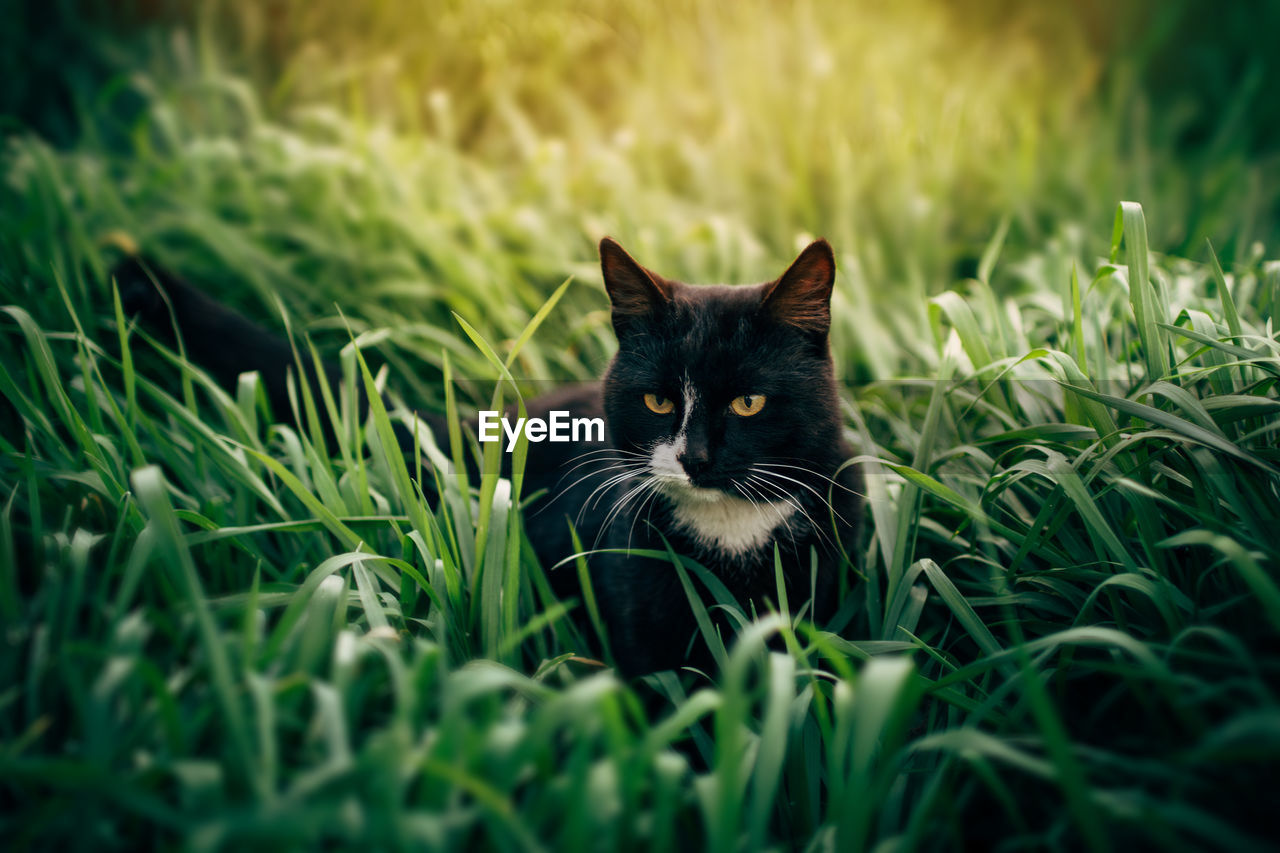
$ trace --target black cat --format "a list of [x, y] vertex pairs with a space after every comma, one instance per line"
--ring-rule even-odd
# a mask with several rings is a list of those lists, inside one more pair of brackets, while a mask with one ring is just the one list
[[[841, 437], [839, 406], [828, 342], [835, 261], [826, 241], [813, 242], [778, 280], [755, 286], [691, 286], [659, 276], [637, 263], [615, 241], [605, 237], [599, 249], [619, 347], [602, 383], [565, 388], [528, 402], [528, 416], [546, 420], [557, 410], [579, 418], [603, 418], [608, 427], [604, 442], [531, 444], [525, 474], [526, 491], [548, 490], [540, 506], [526, 512], [525, 529], [544, 568], [574, 554], [570, 520], [584, 545], [598, 549], [674, 550], [711, 569], [747, 611], [764, 612], [777, 597], [773, 552], [780, 551], [789, 603], [794, 611], [810, 600], [812, 619], [821, 626], [834, 613], [846, 554], [855, 553], [861, 509], [861, 483], [855, 467], [839, 468], [851, 454]], [[115, 270], [128, 310], [162, 334], [176, 323], [188, 356], [226, 384], [247, 370], [259, 371], [275, 412], [288, 411], [286, 376], [293, 359], [288, 343], [175, 278], [131, 260]], [[614, 658], [624, 675], [634, 676], [691, 663], [702, 667], [710, 662], [684, 588], [668, 560], [601, 552], [589, 558], [591, 580]], [[550, 573], [558, 595], [578, 595], [576, 572], [570, 566]], [[447, 440], [440, 419], [427, 417], [442, 447]], [[336, 382], [340, 372], [330, 365], [327, 378]]]

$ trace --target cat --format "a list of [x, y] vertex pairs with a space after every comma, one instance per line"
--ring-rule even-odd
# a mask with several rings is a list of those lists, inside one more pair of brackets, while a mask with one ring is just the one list
[[[828, 339], [836, 260], [826, 240], [812, 242], [778, 279], [754, 286], [690, 285], [660, 276], [640, 264], [608, 236], [598, 246], [618, 349], [601, 382], [561, 388], [527, 402], [528, 418], [548, 419], [556, 411], [584, 418], [604, 418], [604, 442], [549, 442], [530, 445], [525, 472], [525, 493], [547, 490], [544, 499], [525, 513], [525, 531], [544, 569], [561, 564], [576, 551], [569, 522], [591, 554], [588, 559], [591, 582], [614, 663], [627, 678], [687, 665], [704, 668], [712, 663], [681, 580], [669, 561], [618, 551], [672, 549], [712, 571], [748, 613], [762, 613], [778, 602], [774, 548], [780, 556], [787, 598], [793, 612], [808, 602], [808, 616], [820, 627], [833, 616], [850, 555], [856, 552], [862, 507], [860, 478], [842, 436], [839, 401]], [[245, 371], [258, 370], [275, 414], [289, 410], [286, 375], [294, 360], [289, 343], [173, 276], [131, 259], [114, 271], [127, 311], [171, 342], [175, 324], [189, 358], [227, 385]], [[570, 564], [549, 573], [560, 597], [582, 598], [575, 569]], [[438, 416], [424, 415], [440, 445], [447, 446], [446, 424]], [[327, 381], [339, 381], [337, 366], [323, 366]], [[718, 608], [716, 626], [728, 627]]]

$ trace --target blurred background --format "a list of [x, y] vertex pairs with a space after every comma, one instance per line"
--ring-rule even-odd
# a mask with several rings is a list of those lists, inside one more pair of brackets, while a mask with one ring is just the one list
[[[565, 345], [528, 351], [527, 375], [553, 379], [595, 374], [610, 350], [594, 257], [594, 241], [609, 232], [656, 270], [692, 281], [755, 281], [773, 277], [809, 237], [823, 234], [836, 246], [841, 265], [836, 339], [847, 378], [875, 378], [928, 368], [926, 297], [980, 274], [1001, 294], [1063, 295], [1071, 262], [1094, 269], [1119, 199], [1139, 200], [1147, 208], [1152, 250], [1203, 259], [1209, 239], [1227, 267], [1255, 264], [1280, 227], [1278, 60], [1266, 34], [1280, 31], [1280, 3], [1020, 3], [1001, 0], [875, 2], [690, 2], [679, 0], [590, 0], [345, 3], [334, 0], [110, 0], [16, 0], [0, 38], [0, 108], [5, 128], [2, 286], [20, 296], [29, 270], [60, 266], [76, 280], [104, 234], [122, 230], [163, 261], [252, 311], [270, 315], [276, 293], [321, 335], [336, 302], [372, 326], [421, 322], [426, 341], [406, 341], [410, 358], [433, 364], [453, 309], [499, 340], [513, 337], [565, 276], [579, 279], [541, 340]], [[984, 249], [1000, 244], [1009, 263], [980, 270]]]

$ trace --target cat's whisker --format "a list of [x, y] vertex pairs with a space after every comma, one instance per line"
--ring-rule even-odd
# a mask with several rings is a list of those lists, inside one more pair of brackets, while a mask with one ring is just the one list
[[753, 465], [751, 470], [762, 477], [775, 477], [798, 485], [806, 489], [818, 498], [822, 505], [828, 508], [840, 522], [846, 525], [850, 522], [843, 518], [840, 514], [824, 495], [817, 491], [813, 486], [795, 478], [773, 471], [767, 471]]
[[604, 454], [610, 454], [622, 457], [631, 457], [639, 459], [646, 458], [646, 454], [636, 451], [629, 450], [624, 448], [608, 447], [601, 447], [592, 449], [575, 455], [566, 460], [565, 464], [588, 458], [595, 455]]
[[616, 501], [614, 505], [606, 516], [604, 521], [600, 526], [592, 546], [592, 551], [597, 548], [601, 539], [607, 532], [615, 519], [632, 499], [641, 494], [647, 489], [655, 486], [652, 480], [645, 480], [630, 490]]
[[852, 495], [859, 498], [866, 498], [866, 495], [839, 482], [833, 476], [824, 474], [815, 469], [800, 465], [765, 462], [758, 462], [757, 465], [773, 468], [790, 469], [811, 474]]
[[637, 510], [648, 500], [650, 495], [658, 493], [658, 483], [651, 479], [646, 479], [638, 488], [634, 489], [620, 501], [617, 510], [620, 511], [626, 508], [627, 504], [640, 497], [641, 503], [637, 506]]
[[[769, 492], [776, 494], [796, 508], [809, 522], [809, 526], [819, 535], [826, 535], [821, 525], [816, 522], [797, 494], [793, 494], [779, 483], [774, 483], [765, 476], [752, 475], [751, 479], [758, 487], [767, 488]], [[827, 502], [823, 500], [822, 505], [836, 512]]]
[[594, 505], [599, 505], [600, 498], [607, 494], [608, 490], [628, 480], [640, 475], [642, 471], [637, 470], [614, 474], [603, 483], [595, 487], [583, 502], [579, 515], [588, 510]]
[[651, 523], [650, 521], [653, 507], [658, 505], [657, 497], [660, 496], [661, 492], [656, 486], [651, 495], [648, 505], [648, 511], [646, 514], [646, 523]]
[[828, 530], [816, 521], [802, 502], [794, 495], [781, 486], [762, 479], [756, 479], [757, 486], [775, 495], [781, 500], [793, 506], [804, 517], [813, 533], [828, 545], [832, 544], [832, 540]]
[[597, 485], [590, 495], [583, 501], [584, 506], [591, 499], [600, 488], [607, 488], [613, 483], [615, 478], [623, 476], [628, 473], [639, 473], [639, 469], [627, 469], [621, 472], [615, 469], [593, 471], [581, 476], [567, 487], [560, 490], [561, 495], [567, 493], [580, 484], [598, 476], [603, 476], [609, 478]]
[[575, 520], [575, 524], [580, 524], [583, 516], [594, 504], [598, 505], [599, 498], [613, 487], [644, 472], [642, 468], [632, 467], [620, 472], [612, 469], [605, 471], [594, 471], [578, 479], [570, 488], [598, 474], [607, 474], [608, 478], [593, 489], [582, 502]]
[[[611, 479], [600, 485], [584, 500], [578, 516], [579, 521], [591, 497], [595, 495], [598, 490], [612, 485], [612, 478], [622, 477], [615, 466], [604, 470], [594, 470], [580, 477], [568, 486], [562, 489], [560, 486], [568, 472], [557, 481], [556, 488], [557, 492], [562, 495], [569, 492], [578, 485], [597, 475], [610, 475]], [[629, 472], [633, 475], [641, 472], [643, 467], [633, 462], [621, 462], [617, 464], [624, 469], [624, 473]], [[535, 516], [547, 508], [554, 501], [547, 501], [537, 508], [531, 515]]]
[[608, 512], [602, 525], [602, 531], [609, 527], [631, 500], [643, 493], [646, 489], [650, 487], [650, 481], [644, 480], [638, 484], [629, 488], [621, 497], [616, 500]]
[[[784, 494], [780, 494], [773, 501], [780, 501], [793, 507], [805, 520], [805, 528], [800, 531], [802, 535], [806, 530], [825, 546], [830, 546], [831, 539], [820, 526], [815, 523], [807, 511], [793, 500]], [[798, 537], [797, 532], [789, 522], [785, 529], [791, 535], [793, 543]]]
[[[772, 503], [779, 500], [795, 509], [806, 521], [810, 530], [819, 537], [825, 538], [824, 531], [817, 525], [799, 500], [784, 489], [770, 484], [756, 476], [748, 476], [748, 485], [761, 500], [768, 503]], [[793, 528], [789, 518], [785, 526], [794, 541], [796, 537], [796, 532]], [[765, 493], [764, 488], [777, 497], [771, 498]]]
[[[774, 487], [768, 490], [777, 495], [777, 498], [770, 498], [761, 488], [768, 484], [753, 476], [749, 476], [746, 485], [759, 500], [764, 503], [777, 503], [779, 498], [784, 503], [803, 515], [808, 522], [809, 528], [820, 539], [826, 539], [822, 531], [805, 510], [795, 498], [781, 489]], [[796, 539], [796, 531], [789, 516], [782, 526], [790, 536], [793, 543]]]
[[[734, 486], [755, 508], [763, 524], [767, 524], [771, 521], [767, 516], [762, 505], [775, 503], [767, 498], [759, 489], [749, 483], [741, 483], [733, 481]], [[789, 515], [781, 521], [779, 527], [790, 535], [794, 542], [794, 532], [791, 519]], [[787, 500], [787, 504], [803, 512], [802, 508], [797, 507], [794, 502]]]
[[763, 470], [753, 465], [751, 471], [762, 478], [775, 477], [798, 485], [814, 495], [824, 505], [828, 503], [827, 498], [811, 485], [795, 478], [772, 471]]
[[760, 461], [755, 464], [766, 467], [801, 472], [813, 475], [855, 496], [864, 497], [863, 494], [838, 481], [835, 474], [828, 474], [818, 469], [803, 465], [773, 461]]
[[[593, 470], [581, 476], [568, 486], [560, 490], [562, 493], [570, 491], [579, 484], [597, 475], [612, 475], [617, 474], [619, 468], [628, 471], [638, 471], [643, 470], [643, 466], [636, 463], [624, 462], [619, 462], [613, 467], [597, 470]], [[558, 490], [561, 482], [557, 482]]]
[[[737, 481], [732, 481], [733, 487], [754, 507], [762, 522], [767, 523], [768, 520], [761, 505], [759, 500], [747, 491], [745, 486]], [[783, 523], [783, 526], [790, 530], [789, 521]]]
[[793, 506], [808, 522], [812, 531], [830, 545], [830, 539], [821, 526], [817, 524], [799, 500], [779, 485], [770, 482], [760, 477], [753, 476], [748, 479], [759, 488], [766, 489], [771, 493], [777, 495], [778, 499]]
[[628, 464], [642, 464], [642, 460], [635, 460], [624, 456], [616, 455], [611, 456], [598, 456], [580, 461], [573, 465], [568, 467], [561, 479], [578, 469], [584, 466], [595, 464], [615, 463]]
[[[598, 456], [580, 461], [568, 468], [557, 482], [557, 488], [563, 480], [575, 471], [586, 465], [612, 463], [616, 465], [641, 465], [648, 460], [643, 454], [625, 452], [624, 456], [621, 452], [610, 456]], [[588, 454], [580, 454], [569, 460], [570, 462], [581, 459]], [[603, 451], [590, 451], [592, 455]]]
[[[778, 469], [792, 471], [802, 474], [809, 474], [823, 481], [852, 492], [847, 488], [830, 477], [815, 469], [803, 466], [765, 462], [758, 462], [752, 467], [759, 473], [766, 473], [757, 469], [761, 468]], [[813, 490], [812, 486], [796, 479], [792, 481], [805, 486]], [[776, 476], [784, 476], [780, 474]]]
[[585, 502], [584, 505], [580, 508], [578, 513], [575, 517], [575, 526], [580, 527], [582, 526], [582, 521], [584, 516], [588, 511], [589, 507]]
[[[656, 498], [660, 493], [657, 482], [653, 480], [648, 481], [652, 486], [644, 496], [641, 502], [634, 510], [632, 523], [628, 530], [627, 545], [627, 550], [630, 551], [632, 538], [636, 523], [639, 519], [641, 513], [648, 507], [650, 511], [656, 502]], [[648, 523], [648, 515], [646, 515], [646, 523]]]

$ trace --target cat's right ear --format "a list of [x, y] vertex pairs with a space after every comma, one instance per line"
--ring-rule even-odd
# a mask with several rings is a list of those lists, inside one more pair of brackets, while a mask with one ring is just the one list
[[835, 262], [833, 251], [826, 240], [820, 239], [811, 243], [797, 258], [779, 280], [767, 287], [763, 299], [764, 308], [775, 318], [785, 324], [810, 332], [826, 335], [830, 326], [830, 302], [834, 286]]
[[612, 304], [613, 325], [619, 333], [633, 320], [652, 315], [671, 299], [671, 287], [663, 278], [646, 269], [637, 262], [612, 238], [606, 237], [600, 241], [599, 248], [604, 283]]

